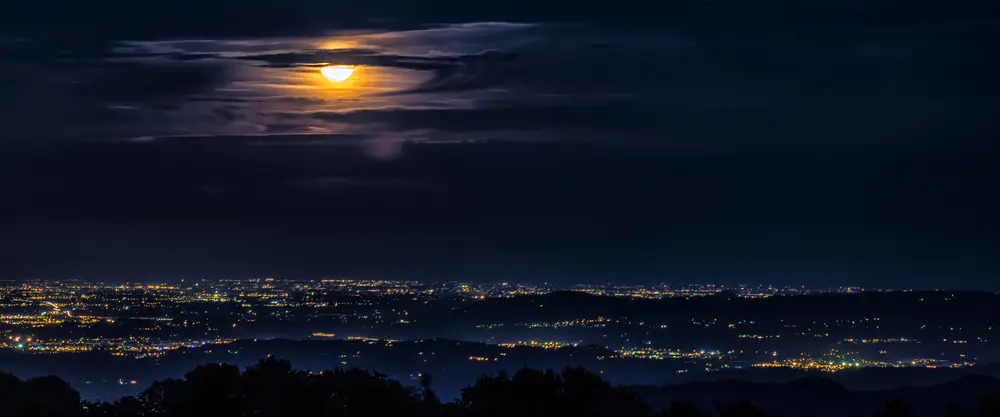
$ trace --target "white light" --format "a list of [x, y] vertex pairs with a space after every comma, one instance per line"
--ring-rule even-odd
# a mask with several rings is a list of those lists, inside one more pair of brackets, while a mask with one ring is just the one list
[[347, 80], [354, 72], [354, 67], [345, 65], [336, 65], [334, 66], [329, 66], [321, 68], [321, 74], [330, 81], [335, 82], [341, 82]]

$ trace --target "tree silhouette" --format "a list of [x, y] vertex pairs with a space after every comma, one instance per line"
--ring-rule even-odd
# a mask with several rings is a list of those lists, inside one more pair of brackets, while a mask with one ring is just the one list
[[648, 408], [629, 391], [614, 387], [595, 374], [580, 368], [566, 368], [560, 374], [550, 370], [544, 372], [525, 368], [517, 372], [510, 379], [504, 373], [496, 377], [486, 376], [479, 379], [474, 385], [463, 390], [460, 402], [467, 416], [476, 417], [510, 416], [515, 415], [540, 417], [555, 416], [599, 417], [608, 416], [648, 416]]
[[718, 407], [720, 417], [767, 417], [767, 414], [759, 408], [753, 405], [748, 401], [741, 401], [733, 404], [725, 404]]
[[669, 410], [662, 410], [654, 415], [654, 417], [711, 417], [711, 415], [699, 409], [691, 403], [674, 401], [670, 405]]
[[1000, 392], [994, 392], [994, 393], [984, 396], [980, 402], [979, 409], [979, 417], [993, 417], [1000, 416]]
[[140, 394], [139, 398], [151, 415], [167, 417], [239, 417], [241, 413], [241, 374], [237, 367], [224, 364], [214, 364], [210, 365], [200, 365], [186, 374], [183, 380], [171, 379], [155, 382], [151, 387]]
[[24, 399], [22, 394], [23, 388], [23, 382], [15, 376], [7, 373], [0, 372], [0, 409], [7, 410], [16, 413], [22, 413], [25, 406], [23, 402]]
[[79, 393], [58, 377], [52, 376], [33, 378], [23, 381], [13, 375], [0, 372], [0, 414], [13, 416], [38, 417], [74, 417], [83, 415], [83, 409]]
[[945, 411], [944, 417], [965, 417], [969, 415], [964, 408], [959, 404], [955, 402], [950, 402]]
[[429, 415], [434, 415], [442, 413], [440, 407], [441, 407], [440, 400], [431, 388], [433, 377], [427, 373], [421, 373], [420, 378], [420, 393], [425, 413]]
[[37, 417], [59, 417], [78, 416], [82, 414], [80, 394], [66, 382], [55, 376], [46, 376], [26, 380], [24, 392], [26, 405], [24, 414]]
[[346, 411], [346, 415], [353, 416], [420, 415], [422, 400], [415, 391], [402, 386], [399, 382], [389, 379], [383, 374], [354, 369], [323, 372], [319, 377], [338, 402], [339, 409]]
[[429, 380], [421, 395], [382, 374], [356, 369], [339, 370], [316, 373], [293, 370], [290, 362], [268, 357], [240, 372], [238, 368], [228, 365], [203, 365], [188, 373], [183, 380], [169, 379], [155, 383], [140, 395], [140, 402], [146, 415], [167, 417], [240, 416], [267, 417], [359, 417], [397, 415], [415, 417], [440, 414], [439, 402], [429, 388]]
[[127, 396], [113, 402], [84, 402], [85, 415], [88, 417], [139, 417], [143, 416], [144, 411], [142, 403], [135, 396]]
[[246, 368], [242, 375], [242, 392], [244, 415], [251, 415], [264, 417], [279, 416], [283, 412], [290, 416], [302, 415], [310, 412], [316, 415], [324, 415], [327, 407], [332, 407], [332, 402], [325, 398], [315, 401], [319, 393], [317, 389], [309, 384], [307, 375], [292, 371], [292, 363], [270, 356]]
[[[418, 387], [408, 387], [377, 372], [353, 368], [319, 372], [295, 370], [290, 362], [268, 357], [242, 370], [232, 365], [212, 364], [197, 366], [183, 377], [158, 381], [135, 397], [127, 396], [112, 402], [81, 402], [79, 393], [63, 380], [53, 376], [21, 380], [13, 375], [0, 372], [0, 417], [13, 417], [371, 417], [394, 416], [419, 417], [611, 417], [650, 417], [649, 409], [636, 395], [642, 389], [617, 387], [586, 369], [568, 367], [561, 371], [522, 369], [513, 374], [484, 375], [462, 391], [460, 399], [443, 404], [432, 389], [433, 379], [429, 374], [421, 374]], [[946, 412], [945, 417], [1000, 417], [1000, 395], [983, 397], [978, 407], [963, 409], [956, 401]], [[719, 417], [766, 417], [765, 411], [746, 401], [723, 404], [717, 408]], [[713, 416], [686, 402], [672, 402], [668, 408], [657, 412], [651, 417], [709, 417]], [[916, 414], [899, 397], [888, 403], [878, 417], [911, 417]]]
[[915, 417], [915, 413], [909, 408], [901, 398], [895, 398], [887, 404], [885, 411], [878, 415], [880, 417]]

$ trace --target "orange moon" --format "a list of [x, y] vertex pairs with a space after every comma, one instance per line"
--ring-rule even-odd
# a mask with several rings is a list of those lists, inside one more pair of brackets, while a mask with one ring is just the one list
[[321, 68], [320, 71], [324, 78], [332, 82], [341, 82], [347, 80], [352, 75], [355, 70], [353, 66], [343, 65], [334, 65]]

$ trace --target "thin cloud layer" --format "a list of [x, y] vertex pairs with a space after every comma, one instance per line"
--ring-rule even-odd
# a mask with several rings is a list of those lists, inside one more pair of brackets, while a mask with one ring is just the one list
[[[998, 33], [994, 26], [947, 17], [905, 28], [886, 22], [766, 32], [733, 29], [732, 33], [712, 36], [689, 30], [630, 31], [592, 26], [485, 23], [447, 25], [417, 29], [335, 33], [328, 36], [217, 40], [210, 39], [142, 42], [94, 42], [64, 45], [50, 42], [42, 49], [31, 40], [3, 44], [15, 60], [1, 65], [0, 70], [20, 81], [6, 94], [24, 116], [5, 126], [7, 141], [64, 135], [45, 129], [45, 120], [56, 116], [87, 138], [298, 133], [378, 134], [383, 129], [428, 139], [454, 140], [456, 132], [492, 133], [494, 139], [527, 137], [526, 133], [544, 131], [553, 137], [600, 141], [609, 129], [618, 132], [610, 140], [660, 146], [705, 144], [710, 149], [726, 143], [741, 146], [842, 141], [846, 144], [891, 143], [933, 139], [941, 130], [962, 138], [996, 130], [989, 115], [1000, 97], [993, 81], [997, 65], [988, 48]], [[330, 64], [356, 66], [355, 76], [340, 85], [322, 80], [318, 68]]]
[[[631, 31], [588, 26], [487, 23], [446, 25], [426, 28], [263, 39], [91, 43], [67, 55], [53, 43], [47, 56], [17, 43], [4, 44], [19, 59], [2, 70], [23, 80], [9, 97], [28, 115], [5, 127], [12, 138], [60, 135], [37, 127], [50, 115], [81, 121], [73, 128], [89, 137], [123, 137], [297, 133], [377, 134], [384, 129], [401, 132], [416, 130], [422, 138], [453, 140], [455, 132], [493, 132], [494, 139], [525, 137], [526, 131], [557, 131], [553, 136], [593, 140], [612, 130], [619, 132], [612, 140], [659, 146], [679, 143], [686, 147], [703, 141], [710, 149], [723, 144], [787, 144], [802, 141], [861, 143], [900, 143], [912, 139], [929, 140], [941, 130], [961, 138], [996, 130], [988, 116], [1000, 97], [992, 80], [996, 63], [987, 50], [998, 33], [994, 26], [948, 18], [902, 29], [890, 22], [807, 30], [735, 31], [728, 35], [710, 36], [682, 28], [675, 31]], [[356, 66], [356, 75], [340, 85], [320, 78], [319, 67], [330, 64]], [[40, 81], [26, 79], [39, 71], [52, 73]]]

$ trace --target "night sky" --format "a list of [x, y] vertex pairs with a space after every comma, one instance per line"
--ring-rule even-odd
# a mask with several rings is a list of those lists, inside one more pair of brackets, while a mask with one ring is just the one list
[[[60, 0], [5, 3], [0, 25], [0, 278], [166, 279], [182, 276], [242, 276], [395, 278], [575, 282], [692, 282], [1000, 289], [1000, 173], [998, 151], [1000, 4], [987, 0], [704, 1], [636, 2], [393, 0], [178, 1]], [[326, 65], [352, 65], [356, 71], [344, 82], [328, 82], [319, 72]]]

